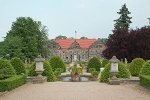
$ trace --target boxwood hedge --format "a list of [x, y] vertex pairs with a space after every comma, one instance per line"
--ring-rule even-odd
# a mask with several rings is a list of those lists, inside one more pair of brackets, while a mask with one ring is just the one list
[[26, 83], [26, 76], [24, 75], [14, 75], [6, 79], [2, 80], [0, 80], [0, 92], [8, 91], [13, 89], [17, 87]]
[[[44, 70], [45, 71], [41, 74], [44, 76], [47, 76], [47, 81], [50, 82], [54, 82], [56, 79], [53, 71], [52, 70], [52, 69], [48, 61], [44, 61], [44, 66], [43, 64]], [[35, 71], [36, 67], [36, 63], [34, 62], [33, 62], [29, 69], [28, 76], [37, 76], [37, 73]]]
[[[116, 76], [119, 78], [130, 78], [130, 74], [131, 76], [130, 72], [125, 65], [121, 62], [118, 63], [118, 68], [119, 72]], [[99, 81], [102, 82], [107, 83], [108, 82], [108, 78], [111, 78], [112, 76], [110, 72], [110, 63], [106, 65], [102, 73], [101, 74]]]
[[139, 76], [140, 80], [140, 84], [146, 86], [150, 88], [150, 76], [148, 75], [141, 75]]

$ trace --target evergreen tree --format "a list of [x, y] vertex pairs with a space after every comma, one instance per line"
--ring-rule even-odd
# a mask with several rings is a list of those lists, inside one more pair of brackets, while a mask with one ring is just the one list
[[127, 15], [132, 13], [130, 11], [129, 13], [127, 6], [126, 8], [126, 4], [124, 4], [120, 10], [119, 12], [116, 12], [121, 16], [117, 19], [113, 21], [117, 23], [114, 24], [114, 28], [116, 29], [121, 28], [129, 28], [130, 24], [131, 23], [133, 23], [129, 20], [133, 17], [130, 17]]
[[146, 27], [150, 28], [150, 18], [146, 18], [149, 20], [149, 25]]

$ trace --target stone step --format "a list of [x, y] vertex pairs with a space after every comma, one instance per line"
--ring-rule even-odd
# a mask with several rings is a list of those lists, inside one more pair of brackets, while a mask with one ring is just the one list
[[130, 79], [120, 78], [118, 79], [122, 82], [120, 83], [139, 83], [140, 81], [139, 77], [131, 77]]

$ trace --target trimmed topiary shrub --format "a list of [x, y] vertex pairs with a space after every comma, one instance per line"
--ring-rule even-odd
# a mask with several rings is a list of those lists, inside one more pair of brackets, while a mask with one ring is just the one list
[[148, 61], [144, 63], [140, 71], [140, 75], [149, 75], [150, 77], [150, 60], [148, 60]]
[[104, 66], [110, 62], [106, 59], [103, 59], [102, 62], [102, 67], [106, 67]]
[[62, 59], [58, 56], [53, 56], [49, 61], [50, 64], [53, 70], [54, 73], [57, 68], [60, 68], [64, 71], [62, 72], [66, 72], [66, 68], [65, 64]]
[[[48, 61], [44, 61], [44, 66], [43, 64], [44, 70], [45, 71], [41, 74], [44, 76], [47, 76], [47, 80], [48, 82], [52, 82], [56, 81], [54, 73], [52, 70], [52, 69]], [[29, 69], [28, 76], [37, 76], [36, 72], [35, 71], [36, 67], [36, 63], [34, 61]]]
[[140, 79], [140, 84], [145, 86], [150, 87], [150, 60], [148, 60], [148, 61], [144, 63], [140, 71], [139, 77]]
[[99, 59], [100, 58], [94, 57], [90, 59], [87, 66], [87, 71], [89, 72], [90, 67], [91, 68], [95, 68], [97, 72], [98, 71], [99, 72], [101, 67], [101, 63]]
[[0, 74], [7, 75], [16, 75], [15, 69], [14, 69], [8, 60], [0, 59]]
[[25, 68], [24, 64], [20, 58], [16, 57], [14, 58], [12, 58], [10, 62], [12, 66], [13, 66], [15, 70], [17, 75], [20, 75], [21, 73], [25, 73]]
[[133, 59], [129, 67], [129, 71], [130, 71], [132, 76], [139, 76], [139, 73], [142, 67], [142, 65], [146, 62], [141, 58], [137, 58]]
[[[116, 78], [130, 78], [130, 74], [131, 76], [130, 72], [125, 65], [121, 62], [118, 63], [118, 68], [119, 72], [116, 76], [118, 77]], [[100, 82], [108, 83], [106, 82], [108, 82], [108, 78], [111, 78], [112, 76], [110, 72], [110, 63], [106, 65], [105, 68], [101, 74], [100, 78]]]

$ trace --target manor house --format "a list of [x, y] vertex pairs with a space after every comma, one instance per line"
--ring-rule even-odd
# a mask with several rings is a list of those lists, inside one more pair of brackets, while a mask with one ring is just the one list
[[52, 41], [50, 41], [48, 42], [46, 46], [47, 46], [47, 47], [50, 51], [50, 57], [54, 56], [58, 56], [62, 58], [64, 61], [65, 62], [80, 61], [84, 62], [88, 62], [89, 59], [95, 56], [99, 58], [103, 57], [102, 56], [102, 52], [106, 47], [104, 43], [99, 40], [101, 39], [56, 39]]

